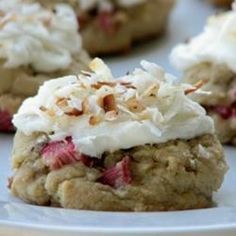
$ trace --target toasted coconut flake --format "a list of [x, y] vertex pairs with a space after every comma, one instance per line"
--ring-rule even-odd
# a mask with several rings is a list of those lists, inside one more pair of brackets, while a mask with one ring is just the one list
[[49, 27], [50, 27], [52, 22], [52, 18], [50, 17], [46, 17], [48, 18], [44, 17], [46, 18], [42, 19], [43, 25], [48, 28]]
[[94, 115], [90, 117], [89, 120], [89, 124], [93, 126], [99, 124], [102, 120], [101, 116], [97, 115], [96, 116]]
[[88, 113], [90, 109], [89, 108], [89, 102], [87, 98], [86, 97], [82, 103], [82, 110], [84, 114], [87, 114]]
[[133, 119], [138, 120], [139, 120], [139, 118], [137, 114], [133, 112], [132, 113], [129, 109], [122, 105], [118, 105], [119, 110], [131, 116]]
[[49, 109], [46, 111], [49, 116], [54, 117], [56, 116], [55, 112], [53, 110]]
[[16, 19], [16, 15], [14, 14], [11, 14], [7, 15], [0, 20], [0, 28], [2, 28], [10, 21], [15, 21]]
[[113, 121], [117, 119], [118, 117], [118, 112], [116, 111], [109, 111], [111, 112], [107, 112], [105, 115], [105, 120], [109, 121]]
[[11, 188], [13, 181], [13, 177], [9, 177], [8, 180], [8, 184], [7, 185], [8, 189], [12, 189]]
[[202, 87], [206, 82], [207, 84], [207, 81], [199, 80], [201, 81], [199, 81], [191, 88], [185, 90], [185, 95], [187, 95], [196, 91]]
[[102, 106], [105, 112], [114, 111], [118, 110], [117, 109], [117, 107], [115, 97], [113, 94], [109, 94], [104, 97], [103, 98], [102, 102]]
[[129, 89], [137, 89], [132, 83], [128, 82], [121, 82], [120, 84], [125, 87]]
[[47, 110], [47, 108], [43, 106], [42, 105], [39, 109], [43, 112], [46, 112]]
[[97, 82], [96, 84], [92, 84], [91, 87], [97, 89], [99, 89], [104, 86], [115, 87], [116, 85], [116, 83], [112, 82], [99, 82], [101, 81]]
[[68, 106], [68, 100], [65, 98], [60, 98], [56, 101], [56, 105], [59, 107], [63, 107]]
[[145, 108], [136, 98], [132, 98], [128, 100], [126, 104], [127, 104], [128, 107], [131, 112], [140, 112], [144, 110]]
[[155, 85], [151, 85], [150, 87], [146, 89], [142, 95], [142, 97], [155, 97], [160, 87], [160, 85], [159, 87], [156, 83]]
[[74, 108], [70, 111], [64, 113], [69, 116], [73, 116], [77, 117], [83, 115], [83, 111], [79, 110], [75, 108]]
[[0, 17], [4, 17], [6, 14], [4, 11], [0, 10]]
[[42, 112], [44, 112], [48, 115], [52, 117], [56, 115], [54, 111], [51, 109], [47, 109], [46, 107], [42, 106], [39, 108]]
[[91, 72], [85, 71], [84, 70], [80, 72], [87, 77], [91, 77]]

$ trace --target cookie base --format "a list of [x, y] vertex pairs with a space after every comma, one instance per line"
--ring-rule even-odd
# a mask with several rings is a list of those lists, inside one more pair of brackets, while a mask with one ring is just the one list
[[96, 18], [93, 20], [81, 30], [81, 34], [83, 39], [84, 47], [90, 54], [95, 55], [107, 54], [122, 53], [129, 51], [132, 46], [136, 43], [145, 41], [151, 38], [156, 38], [162, 35], [165, 30], [168, 20], [169, 14], [174, 4], [175, 0], [150, 0], [140, 6], [135, 7], [128, 9], [122, 9], [121, 13], [123, 13], [125, 17], [125, 22], [121, 24], [118, 28], [113, 34], [109, 34], [103, 30], [99, 26]]
[[206, 83], [202, 88], [202, 90], [211, 92], [212, 93], [206, 96], [202, 95], [192, 95], [192, 98], [201, 104], [207, 110], [209, 115], [213, 118], [215, 122], [216, 132], [220, 140], [224, 144], [231, 144], [236, 145], [236, 118], [234, 114], [230, 117], [222, 118], [219, 114], [208, 108], [218, 106], [226, 107], [230, 106], [235, 103], [234, 91], [236, 88], [235, 73], [230, 70], [227, 66], [223, 65], [217, 65], [209, 63], [202, 63], [197, 65], [196, 65], [184, 72], [184, 82], [188, 83], [193, 84], [201, 80], [205, 81]]
[[88, 167], [79, 161], [72, 165], [68, 165], [58, 170], [50, 171], [44, 164], [39, 151], [42, 140], [46, 140], [45, 136], [40, 134], [30, 136], [26, 136], [21, 133], [17, 133], [15, 138], [13, 156], [13, 164], [15, 171], [10, 188], [13, 194], [25, 201], [33, 204], [50, 206], [51, 205], [66, 208], [105, 211], [163, 211], [205, 208], [212, 206], [212, 193], [220, 187], [227, 168], [225, 161], [222, 147], [214, 135], [205, 135], [201, 137], [189, 140], [177, 140], [157, 145], [149, 145], [141, 146], [125, 150], [104, 154], [104, 167], [113, 166], [121, 160], [124, 155], [129, 155], [131, 159], [130, 167], [132, 179], [131, 183], [119, 188], [115, 188], [101, 183], [97, 181], [101, 174], [100, 169]]

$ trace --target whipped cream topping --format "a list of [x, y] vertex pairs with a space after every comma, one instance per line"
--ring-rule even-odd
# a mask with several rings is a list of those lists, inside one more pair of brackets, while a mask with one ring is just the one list
[[184, 71], [188, 69], [197, 64], [204, 63], [222, 64], [228, 66], [232, 71], [236, 72], [236, 9], [235, 5], [232, 10], [222, 14], [214, 16], [209, 19], [207, 24], [203, 32], [199, 35], [194, 38], [189, 42], [185, 44], [181, 44], [176, 47], [172, 52], [170, 58], [173, 65], [179, 70]]
[[139, 145], [161, 143], [179, 138], [184, 139], [190, 139], [208, 133], [214, 133], [213, 121], [199, 104], [191, 100], [186, 94], [191, 91], [196, 90], [190, 85], [177, 83], [176, 79], [170, 75], [165, 73], [162, 68], [155, 64], [144, 61], [140, 62], [143, 68], [137, 69], [132, 73], [120, 78], [114, 78], [108, 67], [98, 58], [91, 62], [90, 67], [93, 72], [85, 72], [77, 77], [75, 76], [70, 76], [46, 82], [40, 89], [38, 95], [32, 98], [27, 99], [14, 117], [13, 122], [16, 127], [22, 132], [27, 135], [31, 135], [35, 132], [44, 132], [48, 134], [52, 140], [61, 140], [68, 136], [72, 137], [74, 143], [80, 152], [95, 157], [99, 157], [106, 151], [112, 151], [134, 147]]
[[9, 0], [5, 1], [0, 1], [0, 58], [6, 60], [5, 67], [10, 68], [15, 68], [21, 66], [31, 66], [35, 70], [39, 72], [50, 72], [67, 68], [72, 61], [72, 56], [81, 51], [81, 39], [78, 33], [78, 25], [75, 13], [69, 5], [63, 4], [56, 4], [54, 12], [44, 9], [37, 3], [25, 3], [15, 0]]
[[97, 7], [101, 9], [106, 9], [115, 5], [117, 5], [121, 7], [127, 8], [132, 7], [139, 4], [143, 3], [148, 0], [115, 0], [117, 1], [111, 0], [78, 0], [79, 4], [81, 9], [85, 11], [88, 10], [93, 9], [91, 8]]

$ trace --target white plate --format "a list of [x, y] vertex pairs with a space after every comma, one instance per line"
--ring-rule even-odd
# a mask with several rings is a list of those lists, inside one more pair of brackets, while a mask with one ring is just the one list
[[[53, 235], [62, 236], [66, 235], [95, 236], [124, 236], [137, 235], [148, 236], [155, 235], [182, 236], [186, 235], [197, 236], [217, 236], [221, 235], [228, 236], [236, 236], [236, 149], [228, 147], [226, 147], [227, 158], [231, 168], [226, 177], [224, 184], [219, 192], [215, 194], [216, 207], [211, 209], [175, 212], [159, 213], [112, 213], [68, 210], [42, 207], [32, 206], [24, 203], [10, 196], [7, 189], [7, 177], [11, 175], [9, 160], [12, 146], [12, 135], [0, 135], [0, 236], [26, 235], [35, 236], [42, 236]], [[117, 76], [123, 74], [137, 66], [140, 60], [145, 59], [157, 62], [162, 65], [170, 72], [174, 72], [168, 63], [168, 54], [172, 46], [196, 34], [201, 30], [207, 15], [212, 14], [215, 10], [205, 3], [198, 0], [181, 0], [172, 17], [169, 34], [160, 41], [153, 42], [136, 49], [133, 54], [117, 58], [108, 58], [106, 59]]]

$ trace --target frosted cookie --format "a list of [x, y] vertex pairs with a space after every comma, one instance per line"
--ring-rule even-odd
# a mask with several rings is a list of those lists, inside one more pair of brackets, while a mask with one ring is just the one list
[[191, 100], [187, 95], [195, 90], [191, 85], [178, 84], [174, 78], [166, 73], [156, 65], [145, 61], [141, 62], [143, 69], [137, 69], [129, 75], [119, 78], [114, 78], [109, 69], [101, 60], [95, 59], [90, 65], [92, 72], [87, 72], [78, 76], [71, 76], [45, 82], [39, 90], [38, 95], [25, 101], [19, 111], [14, 117], [14, 123], [18, 130], [14, 142], [12, 161], [14, 172], [10, 187], [13, 194], [27, 202], [40, 205], [50, 205], [68, 208], [109, 211], [161, 211], [203, 208], [212, 206], [212, 194], [220, 188], [225, 173], [227, 168], [222, 147], [214, 134], [214, 128], [213, 121], [199, 104]]
[[161, 35], [165, 30], [169, 15], [170, 12], [174, 4], [175, 0], [70, 0], [72, 1], [64, 0], [60, 0], [48, 1], [40, 0], [45, 6], [52, 6], [57, 2], [62, 2], [69, 3], [74, 8], [77, 13], [84, 47], [90, 53], [94, 55], [103, 54], [120, 53], [129, 50], [131, 46], [134, 42], [140, 41]]
[[87, 64], [89, 60], [87, 55], [81, 46], [81, 39], [77, 31], [78, 27], [76, 16], [70, 6], [63, 4], [56, 5], [53, 12], [42, 7], [37, 3], [21, 3], [15, 0], [0, 1], [0, 76], [0, 131], [10, 131], [14, 129], [11, 123], [11, 117], [17, 110], [19, 106], [25, 98], [36, 94], [38, 87], [45, 81], [60, 76], [71, 74], [78, 74], [81, 69], [87, 68]]
[[171, 57], [172, 64], [180, 71], [184, 72], [184, 81], [191, 83], [196, 83], [201, 80], [205, 85], [203, 88], [211, 92], [208, 96], [195, 97], [207, 110], [209, 114], [213, 117], [216, 125], [218, 136], [223, 143], [231, 143], [236, 144], [236, 63], [236, 36], [235, 32], [236, 22], [236, 8], [221, 15], [211, 17], [208, 22], [203, 32], [186, 44], [182, 44], [176, 47], [173, 51]]

